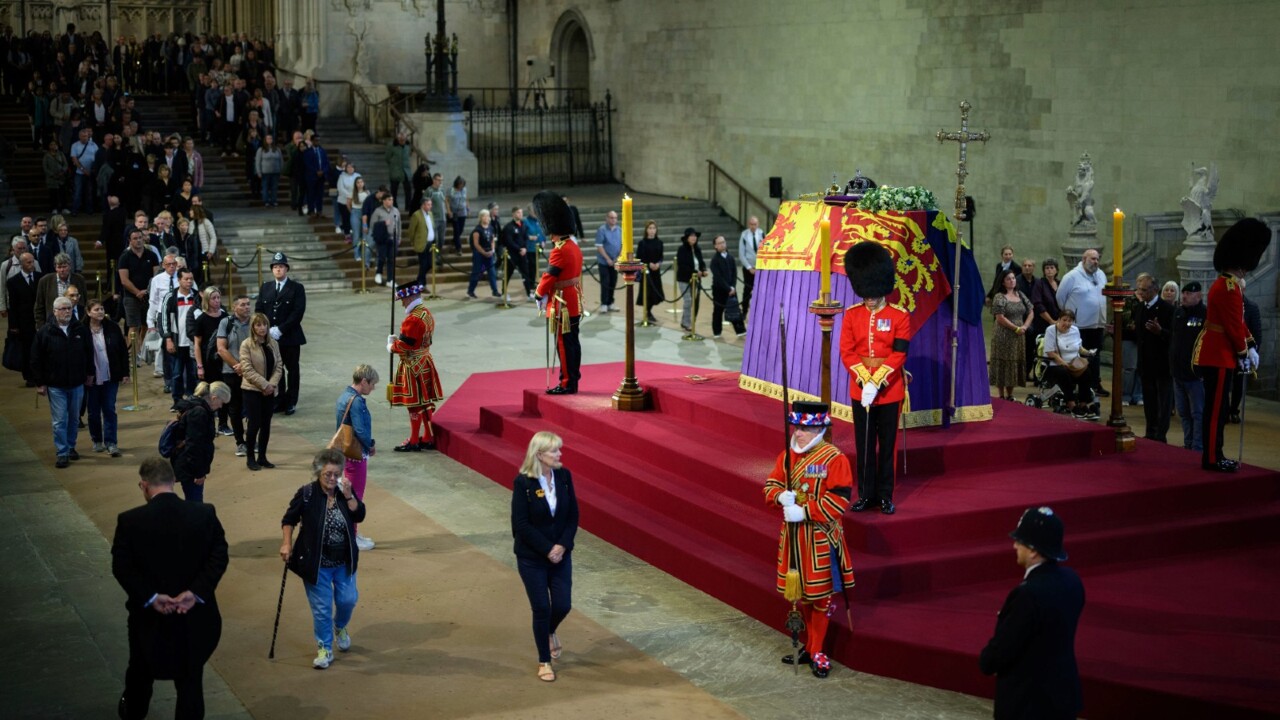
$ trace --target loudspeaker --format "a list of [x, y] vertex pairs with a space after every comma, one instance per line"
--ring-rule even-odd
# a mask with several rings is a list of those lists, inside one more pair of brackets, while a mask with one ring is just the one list
[[781, 198], [783, 193], [782, 177], [769, 177], [769, 196], [772, 198]]
[[976, 206], [973, 197], [966, 194], [965, 199], [966, 208], [962, 220], [972, 221], [976, 213]]

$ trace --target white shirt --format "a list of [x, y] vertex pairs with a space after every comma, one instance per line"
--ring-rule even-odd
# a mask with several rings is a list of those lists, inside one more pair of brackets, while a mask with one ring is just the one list
[[[153, 277], [148, 288], [148, 298], [149, 302], [147, 314], [147, 327], [159, 327], [159, 320], [163, 305], [171, 291], [176, 290], [177, 286], [177, 272], [171, 274], [163, 271]], [[195, 294], [199, 293], [199, 288], [193, 280], [191, 293]]]
[[177, 313], [176, 320], [177, 324], [176, 333], [178, 347], [191, 347], [191, 339], [187, 334], [187, 316], [198, 306], [197, 295], [193, 292], [187, 296], [182, 295], [180, 290], [176, 290], [177, 294], [176, 309]]
[[[1079, 356], [1082, 343], [1082, 339], [1078, 328], [1074, 324], [1067, 333], [1059, 334], [1056, 324], [1047, 327], [1044, 335], [1043, 350], [1046, 356], [1052, 352], [1057, 352], [1062, 358], [1064, 362], [1068, 364]], [[1058, 364], [1050, 359], [1051, 366]]]
[[551, 470], [547, 476], [539, 476], [539, 483], [543, 491], [552, 516], [554, 517], [557, 505], [557, 500], [554, 479], [554, 470]]
[[744, 268], [750, 270], [755, 269], [758, 248], [763, 236], [762, 230], [758, 228], [754, 231], [748, 228], [741, 233], [739, 244], [739, 260]]
[[1083, 261], [1063, 277], [1056, 294], [1056, 298], [1061, 308], [1072, 310], [1076, 316], [1076, 325], [1082, 329], [1093, 329], [1105, 327], [1106, 322], [1106, 304], [1101, 291], [1106, 283], [1105, 273], [1099, 268], [1091, 275], [1084, 270]]

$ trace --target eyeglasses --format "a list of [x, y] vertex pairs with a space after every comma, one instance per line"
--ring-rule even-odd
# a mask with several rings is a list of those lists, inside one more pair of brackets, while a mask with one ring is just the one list
[[334, 480], [339, 480], [342, 476], [342, 472], [326, 472], [321, 474], [325, 479]]

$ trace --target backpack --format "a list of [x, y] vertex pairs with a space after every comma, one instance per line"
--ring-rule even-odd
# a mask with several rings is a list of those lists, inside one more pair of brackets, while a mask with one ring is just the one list
[[188, 407], [183, 407], [179, 412], [176, 418], [167, 423], [160, 436], [157, 449], [160, 456], [167, 459], [173, 459], [185, 445], [185, 426], [183, 419]]

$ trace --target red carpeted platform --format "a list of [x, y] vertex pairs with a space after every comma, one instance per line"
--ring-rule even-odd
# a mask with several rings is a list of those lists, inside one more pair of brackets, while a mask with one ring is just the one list
[[[1110, 429], [998, 400], [994, 421], [908, 431], [894, 516], [848, 513], [844, 524], [854, 556], [853, 627], [835, 615], [830, 652], [841, 662], [863, 671], [989, 697], [995, 682], [977, 672], [977, 656], [994, 627], [996, 613], [1020, 574], [1007, 535], [1026, 506], [1051, 504], [1065, 521], [1070, 563], [1084, 578], [1088, 600], [1076, 643], [1089, 718], [1273, 718], [1280, 710], [1280, 573], [1280, 473], [1249, 467], [1232, 476], [1201, 472], [1198, 453], [1139, 439], [1137, 452], [1116, 455]], [[543, 394], [544, 370], [474, 374], [435, 415], [441, 451], [509, 488], [531, 434], [546, 428], [565, 438], [564, 460], [577, 481], [584, 528], [745, 613], [781, 629], [786, 608], [773, 583], [780, 512], [763, 504], [762, 484], [782, 447], [781, 403], [738, 389], [736, 373], [640, 362], [637, 373], [654, 400], [652, 412], [624, 413], [611, 410], [610, 396], [622, 375], [621, 363], [587, 367], [580, 395], [554, 397]], [[852, 455], [852, 425], [837, 423], [834, 441]]]

